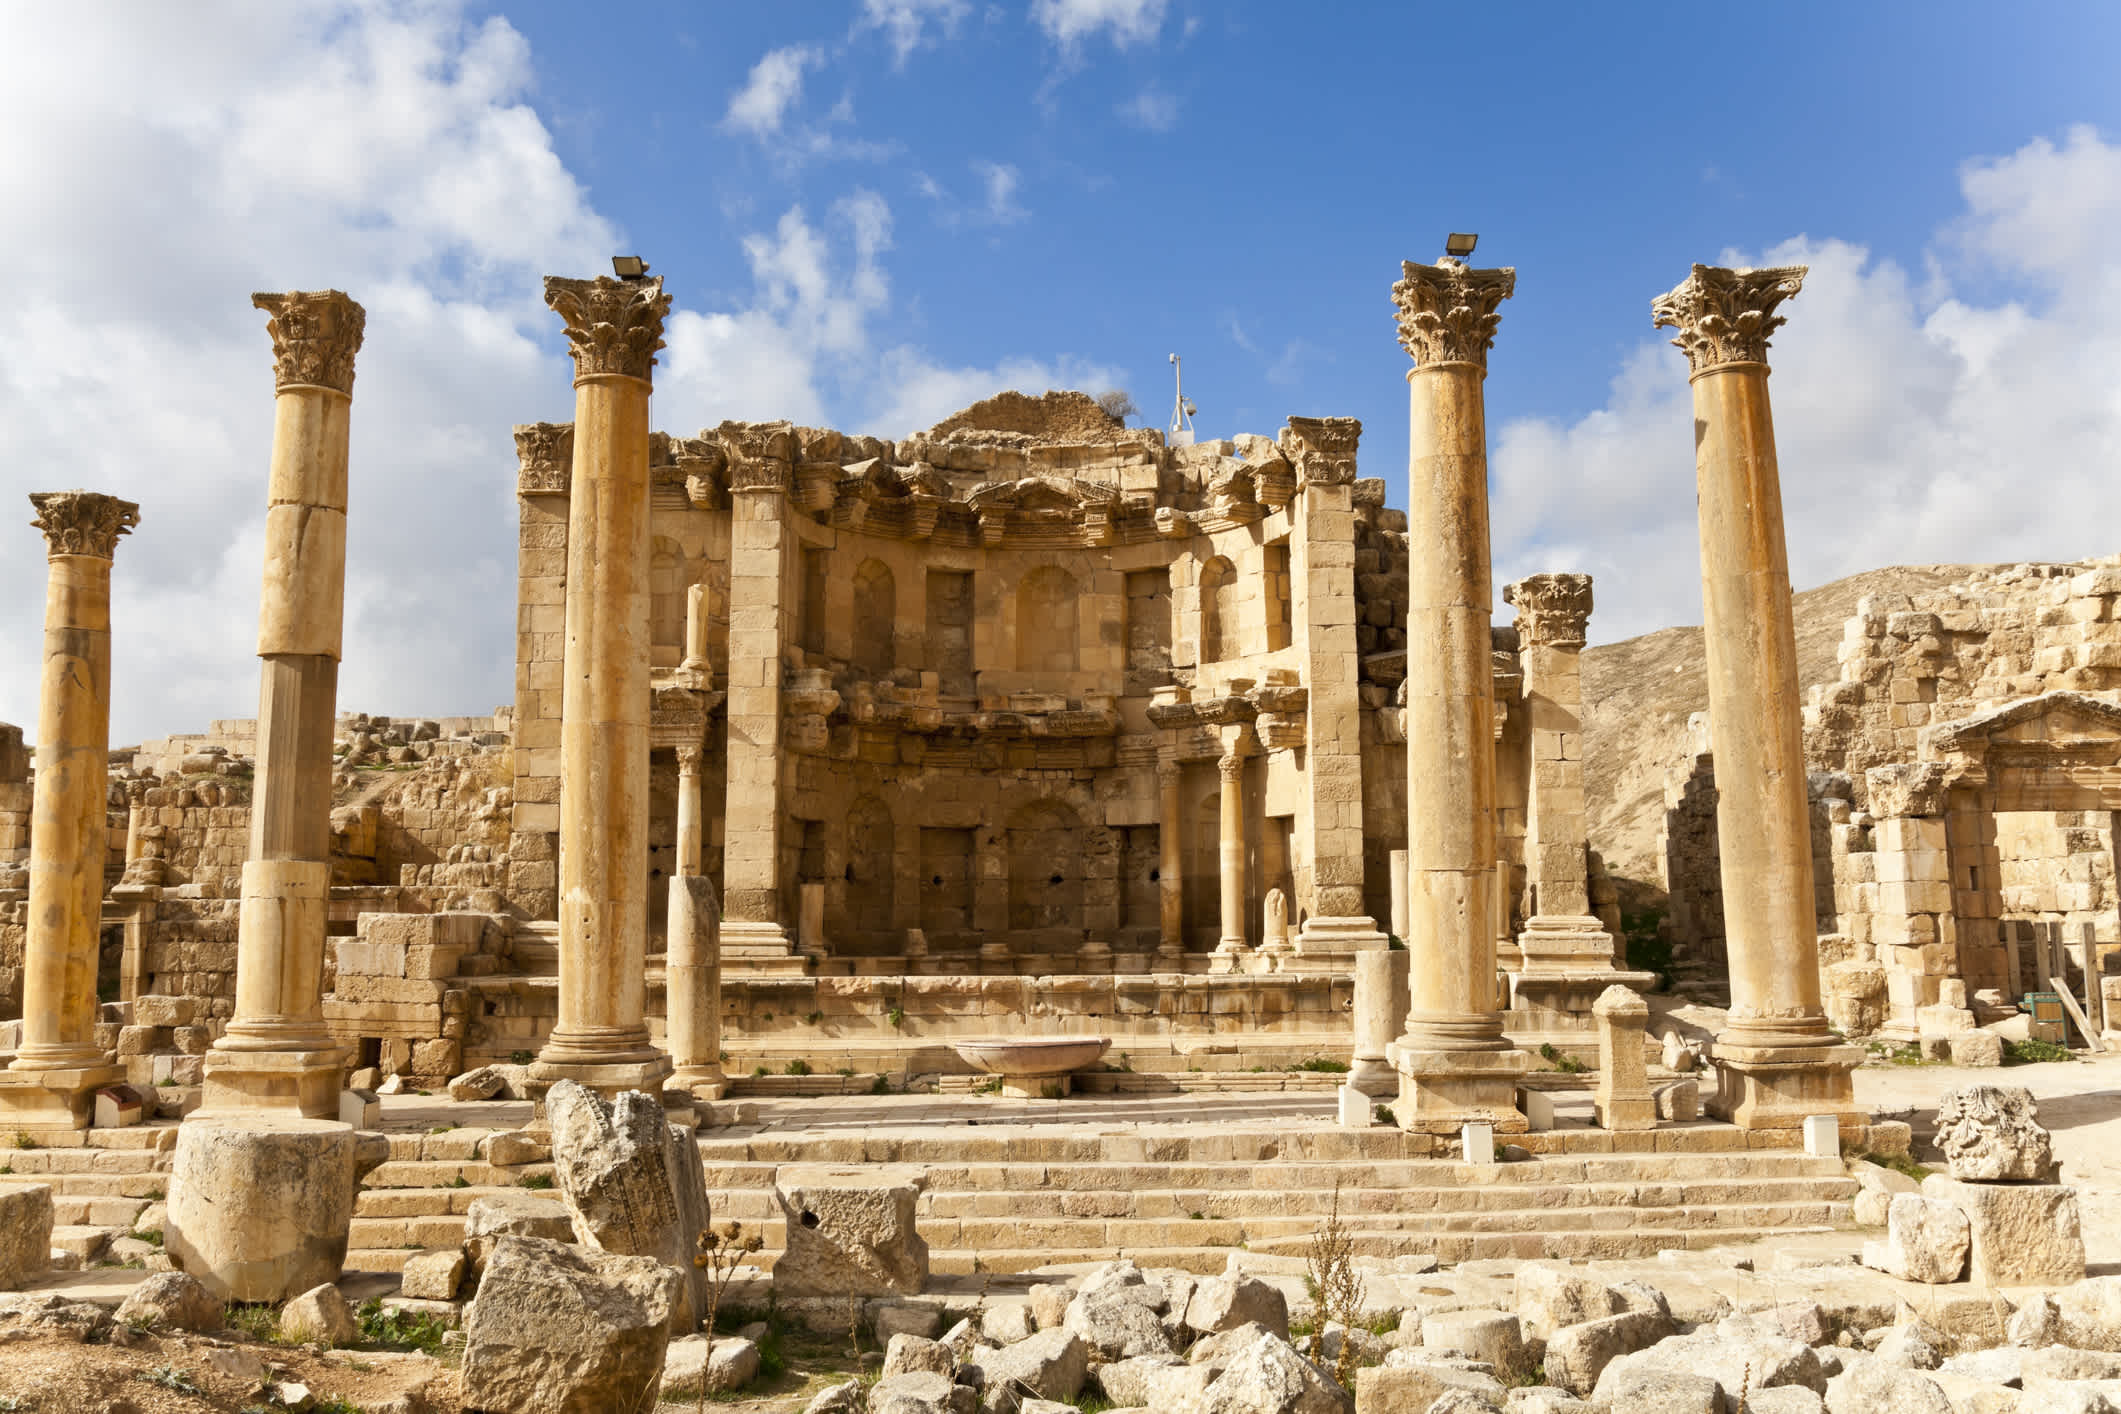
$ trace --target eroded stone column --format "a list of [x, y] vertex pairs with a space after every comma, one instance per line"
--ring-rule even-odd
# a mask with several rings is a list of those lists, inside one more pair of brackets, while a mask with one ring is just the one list
[[111, 569], [117, 540], [139, 522], [138, 505], [103, 494], [77, 490], [31, 494], [36, 525], [46, 536], [49, 566], [29, 847], [28, 924], [24, 948], [22, 1041], [0, 1084], [0, 1117], [24, 1131], [87, 1128], [95, 1088], [124, 1078], [95, 1043], [96, 987], [107, 829]]
[[366, 320], [362, 307], [339, 291], [253, 295], [253, 306], [266, 311], [275, 354], [276, 400], [259, 623], [260, 699], [249, 857], [242, 870], [235, 1004], [229, 1026], [205, 1058], [204, 1112], [264, 1109], [335, 1120], [346, 1054], [325, 1027], [321, 1002], [330, 871], [330, 816], [337, 673], [342, 643], [351, 387]]
[[1354, 974], [1354, 1047], [1347, 1085], [1377, 1099], [1397, 1095], [1399, 1079], [1386, 1055], [1404, 1023], [1408, 1007], [1409, 954], [1402, 946], [1379, 950], [1366, 950], [1356, 954]]
[[1159, 932], [1158, 963], [1172, 971], [1182, 966], [1185, 950], [1183, 926], [1182, 765], [1174, 759], [1160, 759], [1157, 767], [1159, 788]]
[[558, 1021], [531, 1072], [541, 1085], [566, 1078], [608, 1095], [622, 1089], [659, 1090], [671, 1063], [651, 1042], [645, 1021], [650, 675], [649, 632], [649, 409], [653, 368], [669, 303], [660, 278], [546, 278], [545, 300], [564, 320], [576, 369], [576, 406], [569, 514], [561, 737]]
[[701, 776], [705, 750], [700, 744], [676, 747], [679, 771], [676, 822], [676, 876], [699, 875], [702, 865]]
[[1216, 971], [1232, 971], [1246, 951], [1244, 908], [1246, 888], [1246, 853], [1243, 792], [1245, 758], [1233, 745], [1216, 762], [1220, 781], [1218, 846], [1220, 934], [1213, 965]]
[[1653, 324], [1679, 330], [1675, 344], [1688, 354], [1693, 398], [1710, 716], [1715, 730], [1718, 827], [1732, 1002], [1728, 1022], [1713, 1046], [1720, 1081], [1710, 1109], [1748, 1128], [1796, 1128], [1807, 1114], [1835, 1113], [1846, 1128], [1865, 1122], [1853, 1100], [1850, 1073], [1860, 1054], [1829, 1032], [1821, 1001], [1812, 859], [1791, 598], [1766, 363], [1769, 335], [1785, 322], [1773, 310], [1802, 287], [1804, 267], [1737, 270], [1696, 265], [1687, 281], [1653, 302]]
[[702, 1099], [721, 1099], [728, 1088], [721, 1062], [720, 1007], [719, 911], [709, 879], [695, 873], [675, 876], [669, 881], [666, 966], [666, 1046], [675, 1068], [672, 1084]]
[[1448, 258], [1431, 267], [1408, 262], [1394, 291], [1402, 343], [1417, 365], [1410, 373], [1409, 583], [1406, 734], [1408, 767], [1410, 1011], [1390, 1057], [1402, 1080], [1395, 1112], [1403, 1128], [1454, 1133], [1467, 1120], [1490, 1120], [1500, 1132], [1522, 1132], [1526, 1123], [1514, 1104], [1514, 1081], [1528, 1061], [1504, 1039], [1495, 958], [1495, 779], [1490, 618], [1491, 588], [1483, 384], [1501, 302], [1514, 291], [1514, 270], [1473, 270]]

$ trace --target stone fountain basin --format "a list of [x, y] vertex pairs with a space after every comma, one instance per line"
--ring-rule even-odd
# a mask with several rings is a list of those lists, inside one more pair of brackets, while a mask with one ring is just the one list
[[1097, 1063], [1112, 1044], [1108, 1037], [1067, 1036], [1020, 1038], [981, 1038], [952, 1043], [957, 1054], [976, 1069], [1002, 1077], [1004, 1095], [1057, 1097], [1069, 1093], [1068, 1075]]

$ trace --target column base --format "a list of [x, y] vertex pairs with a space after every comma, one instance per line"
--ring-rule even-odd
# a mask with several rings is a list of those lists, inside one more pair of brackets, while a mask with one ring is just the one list
[[725, 1098], [730, 1087], [724, 1069], [718, 1064], [676, 1067], [665, 1085], [666, 1094], [671, 1090], [682, 1091], [697, 1100], [713, 1101]]
[[651, 1060], [631, 1059], [606, 1061], [566, 1059], [552, 1060], [542, 1056], [528, 1068], [526, 1087], [542, 1112], [545, 1093], [561, 1080], [571, 1080], [610, 1101], [623, 1091], [639, 1091], [659, 1096], [674, 1076], [674, 1067], [668, 1056], [658, 1053]]
[[336, 1047], [319, 1050], [284, 1051], [209, 1049], [202, 1059], [203, 1085], [200, 1110], [213, 1115], [276, 1111], [308, 1119], [336, 1120], [350, 1054], [346, 1049]]
[[1594, 1109], [1597, 1127], [1607, 1131], [1642, 1131], [1655, 1129], [1657, 1124], [1656, 1104], [1653, 1098], [1647, 1095], [1628, 1097], [1606, 1097], [1594, 1093]]
[[121, 1065], [97, 1064], [62, 1068], [27, 1070], [15, 1067], [0, 1072], [0, 1130], [36, 1138], [40, 1132], [74, 1133], [91, 1127], [96, 1089], [126, 1082], [126, 1071]]
[[1832, 1113], [1844, 1135], [1854, 1135], [1870, 1123], [1870, 1115], [1854, 1102], [1851, 1074], [1864, 1057], [1861, 1049], [1846, 1045], [1754, 1046], [1726, 1042], [1719, 1038], [1709, 1052], [1717, 1072], [1717, 1090], [1704, 1103], [1710, 1113], [1745, 1129], [1799, 1129], [1805, 1117]]
[[1356, 952], [1388, 948], [1389, 940], [1368, 916], [1347, 917], [1312, 917], [1305, 920], [1294, 942], [1294, 953], [1306, 957], [1352, 957]]
[[1516, 941], [1521, 960], [1518, 970], [1525, 976], [1568, 975], [1592, 971], [1616, 971], [1615, 940], [1598, 918], [1587, 916], [1556, 916], [1538, 915], [1529, 919]]
[[1388, 1061], [1381, 1057], [1356, 1057], [1352, 1062], [1344, 1085], [1376, 1099], [1394, 1098], [1399, 1092], [1399, 1076]]
[[1242, 940], [1223, 938], [1210, 956], [1208, 970], [1211, 975], [1235, 975], [1244, 971], [1247, 949]]
[[1475, 1120], [1490, 1122], [1498, 1134], [1525, 1133], [1530, 1126], [1516, 1106], [1516, 1082], [1530, 1067], [1530, 1058], [1516, 1049], [1438, 1051], [1408, 1048], [1395, 1041], [1387, 1053], [1399, 1079], [1398, 1097], [1391, 1107], [1402, 1130], [1435, 1134], [1455, 1134], [1464, 1123]]
[[339, 1278], [347, 1249], [358, 1171], [357, 1133], [347, 1124], [259, 1113], [206, 1116], [196, 1112], [179, 1125], [165, 1232], [167, 1249], [178, 1265], [222, 1301], [277, 1303]]

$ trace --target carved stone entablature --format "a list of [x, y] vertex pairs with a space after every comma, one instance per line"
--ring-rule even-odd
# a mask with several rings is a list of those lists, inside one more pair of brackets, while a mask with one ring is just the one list
[[790, 714], [828, 716], [841, 707], [842, 697], [832, 686], [832, 676], [829, 670], [818, 668], [795, 669], [782, 692], [782, 704]]
[[796, 446], [794, 424], [782, 421], [766, 423], [725, 422], [712, 433], [727, 455], [727, 485], [732, 492], [788, 490], [792, 474], [792, 464]]
[[45, 533], [49, 557], [78, 556], [112, 560], [118, 538], [129, 533], [140, 521], [138, 505], [109, 495], [76, 489], [56, 492], [30, 493], [29, 497], [37, 513], [31, 524]]
[[1147, 710], [1148, 720], [1159, 728], [1178, 730], [1201, 726], [1218, 727], [1249, 724], [1258, 717], [1260, 709], [1248, 695], [1227, 695], [1198, 699], [1189, 702], [1153, 703]]
[[1515, 625], [1522, 647], [1582, 647], [1587, 640], [1587, 621], [1593, 609], [1593, 577], [1584, 574], [1542, 572], [1504, 586], [1503, 600], [1517, 608]]
[[1280, 435], [1280, 443], [1295, 466], [1301, 485], [1351, 485], [1357, 477], [1357, 454], [1362, 425], [1359, 419], [1348, 417], [1317, 418], [1290, 416]]
[[1493, 701], [1493, 732], [1496, 739], [1500, 739], [1504, 733], [1511, 705], [1520, 701], [1523, 697], [1524, 675], [1519, 659], [1513, 652], [1495, 651], [1491, 653], [1491, 693]]
[[698, 745], [703, 737], [711, 707], [709, 698], [720, 699], [722, 694], [697, 691], [669, 682], [660, 682], [653, 685], [649, 729], [651, 746], [656, 748]]
[[1473, 269], [1447, 256], [1432, 266], [1403, 261], [1403, 278], [1392, 287], [1401, 344], [1419, 367], [1448, 363], [1472, 363], [1484, 369], [1499, 323], [1499, 304], [1514, 293], [1514, 268]]
[[1214, 512], [1232, 520], [1244, 518], [1247, 508], [1256, 511], [1259, 504], [1253, 471], [1248, 464], [1227, 458], [1210, 477], [1206, 489], [1209, 503]]
[[1158, 507], [1154, 513], [1154, 525], [1158, 535], [1167, 538], [1189, 537], [1195, 533], [1193, 518], [1186, 513], [1169, 507]]
[[1784, 300], [1797, 294], [1809, 269], [1802, 266], [1749, 269], [1735, 269], [1695, 264], [1687, 280], [1652, 302], [1653, 327], [1674, 327], [1680, 334], [1671, 342], [1687, 355], [1691, 373], [1697, 375], [1732, 363], [1766, 364], [1770, 335], [1787, 321], [1773, 311]]
[[605, 275], [591, 280], [549, 277], [543, 282], [546, 304], [562, 317], [579, 378], [614, 374], [650, 382], [657, 351], [664, 347], [663, 326], [671, 303], [660, 277], [621, 280]]
[[518, 495], [568, 494], [571, 486], [573, 427], [571, 423], [540, 423], [516, 425], [513, 430], [519, 460]]
[[350, 395], [354, 379], [355, 356], [361, 346], [365, 329], [365, 309], [341, 291], [256, 292], [251, 298], [253, 306], [268, 313], [268, 331], [274, 348], [276, 388], [283, 389], [299, 386], [323, 387]]

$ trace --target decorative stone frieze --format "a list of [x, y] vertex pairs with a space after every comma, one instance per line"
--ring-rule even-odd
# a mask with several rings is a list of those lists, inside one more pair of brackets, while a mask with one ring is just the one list
[[1674, 327], [1680, 334], [1671, 343], [1685, 352], [1694, 376], [1735, 363], [1766, 364], [1770, 335], [1787, 321], [1773, 312], [1778, 304], [1798, 293], [1808, 270], [1802, 266], [1736, 269], [1695, 264], [1687, 280], [1652, 302], [1653, 327]]

